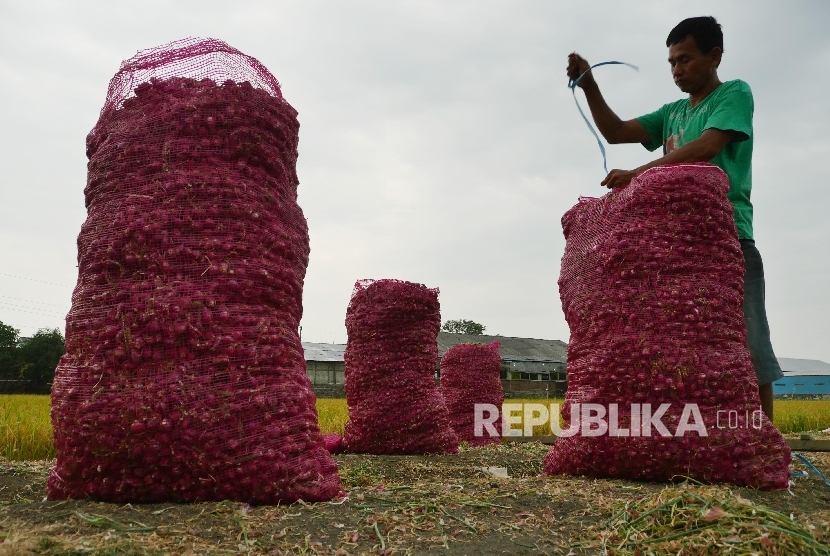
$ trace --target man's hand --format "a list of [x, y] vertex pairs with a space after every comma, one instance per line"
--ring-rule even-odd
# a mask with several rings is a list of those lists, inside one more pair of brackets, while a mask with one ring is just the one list
[[625, 170], [613, 169], [601, 183], [602, 186], [606, 186], [610, 189], [623, 188], [629, 185], [632, 179], [640, 173], [636, 170]]
[[[576, 53], [574, 52], [568, 56], [567, 74], [570, 80], [575, 80], [591, 67], [587, 60], [586, 60]], [[577, 86], [584, 89], [586, 85], [590, 86], [596, 84], [593, 78], [592, 72], [589, 72], [580, 80]]]
[[[639, 167], [634, 170], [625, 170], [615, 169], [611, 171], [601, 183], [601, 185], [613, 189], [623, 188], [629, 185], [632, 179], [649, 169], [657, 166], [674, 163], [711, 161], [728, 143], [736, 137], [737, 131], [727, 131], [711, 128], [704, 131], [700, 137], [680, 147], [673, 150], [662, 157]], [[640, 125], [640, 129], [645, 133], [644, 129]], [[644, 137], [648, 138], [647, 132]]]
[[622, 143], [643, 143], [650, 140], [649, 134], [641, 124], [636, 120], [623, 121], [608, 107], [592, 74], [589, 62], [574, 52], [568, 56], [567, 76], [572, 80], [578, 79], [583, 73], [587, 71], [577, 85], [584, 91], [592, 116], [598, 130], [610, 144]]

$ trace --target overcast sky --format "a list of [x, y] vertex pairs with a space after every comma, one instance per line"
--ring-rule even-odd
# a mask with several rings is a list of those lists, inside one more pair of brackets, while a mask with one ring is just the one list
[[[569, 340], [556, 285], [564, 245], [559, 218], [581, 195], [600, 196], [603, 175], [601, 153], [575, 108], [564, 70], [567, 54], [576, 49], [590, 61], [621, 60], [640, 66], [639, 73], [621, 66], [601, 67], [595, 74], [610, 105], [623, 118], [633, 118], [683, 96], [670, 77], [665, 37], [676, 23], [689, 16], [715, 15], [723, 26], [726, 41], [720, 79], [744, 79], [755, 95], [753, 194], [756, 240], [765, 262], [767, 306], [775, 351], [780, 357], [830, 359], [830, 224], [825, 216], [830, 199], [827, 89], [830, 84], [830, 3], [820, 1], [519, 1], [243, 1], [80, 1], [0, 0], [0, 320], [30, 335], [39, 327], [63, 327], [76, 277], [76, 237], [86, 216], [83, 194], [86, 176], [85, 137], [96, 121], [111, 77], [135, 51], [187, 37], [217, 37], [263, 62], [281, 83], [284, 96], [300, 112], [299, 200], [311, 227], [311, 259], [304, 290], [303, 341], [346, 342], [344, 315], [356, 278], [399, 278], [440, 288], [442, 319], [472, 319], [485, 325], [489, 334]], [[608, 168], [634, 168], [654, 157], [640, 146], [611, 146]]]

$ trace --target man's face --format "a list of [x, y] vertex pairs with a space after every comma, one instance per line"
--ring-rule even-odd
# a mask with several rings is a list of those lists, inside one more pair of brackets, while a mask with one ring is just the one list
[[717, 67], [721, 57], [721, 49], [716, 47], [709, 53], [704, 54], [698, 47], [693, 37], [689, 35], [684, 40], [669, 47], [669, 55], [668, 60], [671, 66], [672, 75], [676, 85], [685, 93], [693, 94], [703, 88]]

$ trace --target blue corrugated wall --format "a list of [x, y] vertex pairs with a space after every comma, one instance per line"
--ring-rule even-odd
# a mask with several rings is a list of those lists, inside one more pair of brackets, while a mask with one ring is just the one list
[[808, 375], [804, 376], [787, 376], [773, 383], [773, 395], [809, 395], [830, 394], [830, 375]]

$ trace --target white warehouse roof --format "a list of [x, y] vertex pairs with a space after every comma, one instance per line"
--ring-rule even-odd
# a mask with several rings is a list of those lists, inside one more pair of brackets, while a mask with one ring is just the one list
[[830, 376], [830, 364], [820, 360], [804, 359], [778, 358], [779, 365], [784, 373], [785, 377], [790, 376], [808, 376], [813, 375]]
[[343, 362], [344, 358], [345, 344], [334, 344], [320, 343], [302, 342], [302, 346], [304, 351], [305, 361], [329, 362]]
[[[777, 358], [785, 376], [830, 376], [830, 364], [820, 360], [783, 358]], [[302, 342], [306, 361], [333, 362], [342, 362], [344, 358], [345, 344], [337, 344]], [[493, 339], [501, 341], [508, 340], [517, 340], [513, 338], [493, 337]], [[456, 335], [440, 333], [448, 337]], [[479, 339], [484, 337], [475, 337]]]

